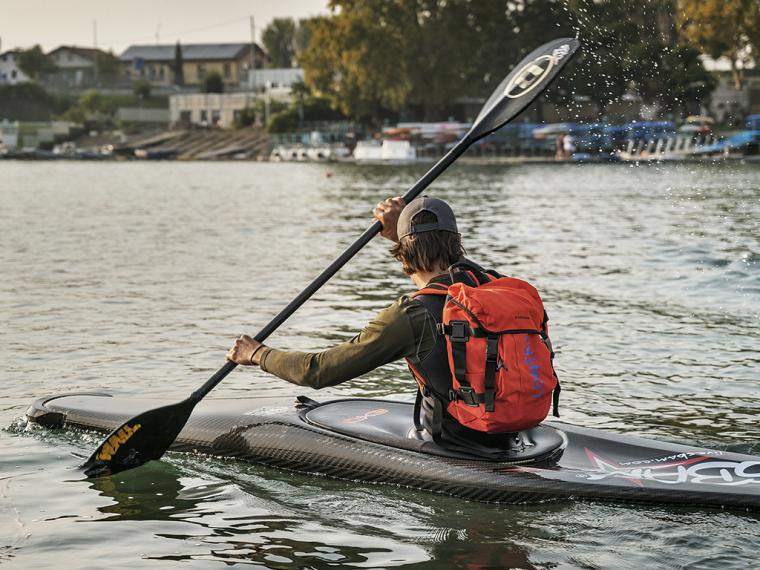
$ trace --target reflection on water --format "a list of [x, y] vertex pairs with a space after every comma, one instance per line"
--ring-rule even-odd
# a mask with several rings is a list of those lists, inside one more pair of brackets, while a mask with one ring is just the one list
[[[4, 367], [0, 423], [8, 427], [34, 397], [57, 391], [102, 390], [181, 398], [218, 369], [229, 342], [242, 332], [254, 333], [368, 225], [367, 214], [381, 198], [402, 193], [425, 168], [257, 164], [22, 164], [0, 163], [0, 263], [3, 269], [0, 279], [0, 359]], [[563, 385], [562, 418], [572, 423], [758, 454], [760, 395], [760, 171], [748, 166], [472, 166], [457, 164], [428, 191], [453, 203], [469, 254], [482, 263], [536, 283], [546, 302]], [[65, 544], [70, 567], [142, 568], [180, 563], [200, 568], [237, 563], [276, 568], [366, 567], [471, 568], [745, 568], [760, 546], [758, 517], [741, 514], [577, 503], [497, 507], [388, 486], [355, 485], [207, 458], [177, 456], [106, 480], [81, 481], [76, 466], [100, 439], [92, 434], [25, 431], [16, 428], [0, 432], [0, 563], [11, 568], [47, 567], [60, 562], [60, 544]], [[274, 346], [316, 350], [352, 336], [374, 313], [411, 288], [379, 240], [370, 244], [270, 339]], [[315, 396], [410, 394], [414, 386], [399, 362]], [[293, 396], [291, 386], [254, 370], [238, 370], [215, 390], [221, 396]]]

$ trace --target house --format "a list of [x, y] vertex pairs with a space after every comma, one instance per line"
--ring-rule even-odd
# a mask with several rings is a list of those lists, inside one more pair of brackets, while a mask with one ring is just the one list
[[169, 98], [169, 119], [172, 124], [184, 125], [209, 126], [225, 128], [233, 127], [242, 113], [253, 107], [257, 100], [263, 102], [267, 110], [272, 101], [287, 103], [291, 101], [290, 90], [282, 89], [262, 92], [244, 91], [225, 93], [184, 93], [172, 94]]
[[711, 93], [707, 107], [708, 113], [720, 123], [739, 126], [744, 123], [745, 115], [756, 113], [760, 113], [760, 70], [751, 62], [744, 70], [744, 81], [742, 89], [736, 89], [731, 72], [731, 61], [726, 57], [714, 59], [702, 54], [700, 58], [706, 70], [714, 74], [719, 79], [715, 90]]
[[[223, 43], [221, 44], [184, 44], [180, 45], [182, 57], [183, 84], [189, 86], [197, 86], [201, 84], [205, 75], [211, 72], [218, 72], [227, 86], [238, 86], [246, 81], [254, 60], [257, 69], [265, 66], [268, 60], [267, 56], [257, 44], [252, 55], [251, 43]], [[119, 57], [125, 77], [131, 79], [145, 78], [154, 86], [170, 86], [176, 84], [175, 75], [175, 61], [176, 45], [139, 45], [131, 46]]]
[[259, 92], [267, 92], [273, 94], [289, 96], [293, 85], [304, 81], [304, 72], [302, 68], [272, 68], [270, 69], [257, 69], [251, 74], [250, 69], [247, 78], [243, 80], [251, 90]]
[[74, 46], [61, 46], [48, 53], [58, 70], [45, 76], [45, 83], [55, 87], [72, 88], [78, 88], [94, 86], [97, 80], [97, 66], [99, 57], [109, 57], [107, 53], [99, 49]]
[[29, 77], [21, 71], [17, 64], [18, 50], [10, 50], [0, 54], [0, 85], [14, 85], [21, 82], [31, 81]]

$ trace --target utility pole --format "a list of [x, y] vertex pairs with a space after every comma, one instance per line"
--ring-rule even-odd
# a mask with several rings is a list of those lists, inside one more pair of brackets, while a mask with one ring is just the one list
[[[95, 55], [94, 62], [94, 76], [95, 84], [98, 85], [99, 68], [98, 61], [98, 57], [99, 56]], [[97, 20], [93, 18], [93, 47], [97, 49]]]
[[251, 54], [251, 58], [250, 85], [252, 91], [255, 90], [255, 28], [254, 17], [252, 14], [250, 17], [250, 32]]

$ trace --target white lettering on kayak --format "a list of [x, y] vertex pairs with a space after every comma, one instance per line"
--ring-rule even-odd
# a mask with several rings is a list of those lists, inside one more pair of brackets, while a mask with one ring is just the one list
[[[652, 459], [628, 462], [624, 465], [605, 460], [589, 450], [585, 450], [595, 470], [578, 473], [577, 477], [592, 481], [599, 481], [611, 478], [623, 478], [639, 485], [647, 481], [670, 485], [687, 484], [704, 484], [726, 486], [735, 486], [751, 484], [760, 484], [760, 461], [739, 461], [717, 460], [709, 456], [692, 452], [676, 454], [663, 459], [669, 459], [670, 462], [657, 465], [650, 465], [662, 459]], [[627, 467], [637, 463], [650, 463], [646, 466]]]

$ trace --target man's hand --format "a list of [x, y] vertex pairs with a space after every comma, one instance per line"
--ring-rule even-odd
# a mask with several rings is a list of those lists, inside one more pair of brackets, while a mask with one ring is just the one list
[[235, 341], [235, 343], [226, 356], [227, 359], [240, 365], [260, 365], [260, 358], [264, 351], [264, 345], [247, 335], [243, 335]]
[[389, 198], [377, 205], [373, 211], [373, 217], [382, 223], [383, 227], [381, 231], [381, 236], [395, 243], [399, 241], [397, 233], [397, 222], [401, 212], [406, 205], [402, 197], [395, 197]]

